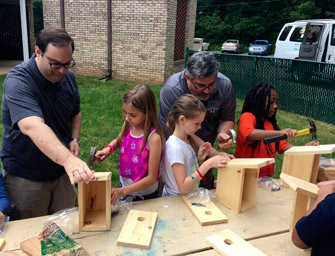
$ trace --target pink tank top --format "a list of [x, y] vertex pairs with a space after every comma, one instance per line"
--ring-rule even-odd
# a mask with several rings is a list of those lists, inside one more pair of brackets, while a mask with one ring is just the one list
[[[136, 137], [131, 135], [130, 128], [129, 128], [123, 139], [121, 143], [120, 154], [120, 176], [127, 178], [129, 178], [135, 182], [136, 182], [146, 176], [148, 172], [149, 154], [149, 150], [147, 148], [147, 140], [145, 143], [143, 148], [141, 152], [138, 152], [141, 148], [144, 135]], [[152, 134], [152, 133], [156, 131], [154, 128], [151, 128], [148, 140]], [[158, 175], [159, 178], [159, 172]]]

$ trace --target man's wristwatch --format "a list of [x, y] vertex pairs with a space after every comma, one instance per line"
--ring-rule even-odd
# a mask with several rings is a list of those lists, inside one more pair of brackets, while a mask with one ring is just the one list
[[73, 138], [72, 141], [74, 141], [78, 143], [79, 146], [80, 144], [80, 140], [76, 138]]

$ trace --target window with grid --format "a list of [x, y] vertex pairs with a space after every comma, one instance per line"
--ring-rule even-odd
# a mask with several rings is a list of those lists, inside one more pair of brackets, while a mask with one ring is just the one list
[[174, 61], [180, 60], [184, 59], [185, 51], [186, 31], [186, 27], [187, 7], [188, 1], [186, 0], [177, 0], [177, 8], [176, 21], [175, 40], [174, 57]]

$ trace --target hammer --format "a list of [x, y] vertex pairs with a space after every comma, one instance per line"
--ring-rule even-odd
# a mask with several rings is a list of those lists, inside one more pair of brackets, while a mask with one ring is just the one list
[[92, 171], [94, 169], [94, 165], [96, 150], [97, 152], [97, 147], [95, 146], [96, 147], [91, 147], [90, 151], [89, 162], [89, 167]]
[[[312, 140], [314, 140], [317, 138], [316, 133], [317, 131], [315, 123], [310, 119], [308, 119], [310, 127], [306, 129], [301, 130], [297, 132], [296, 137], [309, 134], [312, 134]], [[287, 135], [285, 134], [284, 134], [276, 136], [267, 138], [264, 139], [264, 144], [267, 145], [271, 143], [276, 142], [287, 139]]]

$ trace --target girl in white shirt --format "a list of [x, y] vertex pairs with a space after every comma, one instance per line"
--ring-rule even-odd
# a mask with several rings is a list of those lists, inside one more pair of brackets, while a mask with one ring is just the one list
[[[202, 179], [209, 169], [223, 167], [229, 160], [226, 156], [222, 155], [215, 156], [204, 161], [208, 154], [211, 147], [211, 143], [207, 142], [200, 146], [199, 151], [197, 148], [192, 137], [201, 127], [201, 124], [204, 119], [206, 112], [205, 107], [201, 101], [194, 96], [189, 94], [185, 94], [178, 99], [174, 104], [169, 114], [167, 121], [167, 126], [171, 135], [166, 143], [164, 155], [164, 167], [162, 171], [162, 177], [165, 184], [163, 191], [163, 196], [186, 194], [192, 190], [199, 182]], [[198, 155], [199, 156], [194, 152], [198, 151]]]

